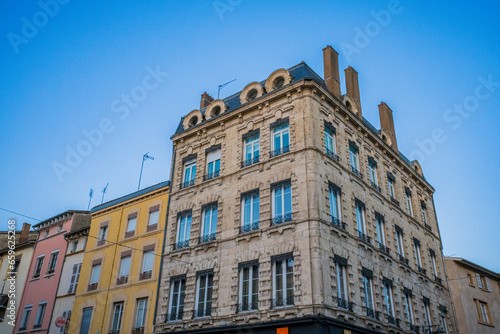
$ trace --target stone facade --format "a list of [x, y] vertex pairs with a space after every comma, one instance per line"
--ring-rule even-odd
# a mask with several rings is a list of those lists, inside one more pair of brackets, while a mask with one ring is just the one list
[[500, 324], [500, 274], [494, 272], [464, 259], [455, 257], [445, 257], [445, 263], [448, 274], [450, 289], [457, 318], [457, 323], [458, 329], [461, 334], [467, 334], [480, 333], [489, 334], [498, 333]]
[[[418, 162], [409, 162], [396, 148], [394, 127], [378, 131], [362, 117], [359, 96], [343, 95], [328, 91], [326, 82], [302, 63], [287, 70], [274, 71], [265, 82], [249, 84], [242, 92], [222, 100], [215, 100], [201, 110], [194, 110], [185, 117], [173, 137], [174, 149], [171, 176], [172, 185], [155, 331], [159, 333], [174, 331], [199, 332], [211, 328], [227, 332], [246, 326], [320, 316], [333, 321], [334, 327], [348, 329], [355, 333], [387, 332], [400, 333], [422, 330], [425, 321], [423, 300], [427, 303], [433, 328], [441, 324], [441, 313], [445, 317], [448, 333], [455, 333], [449, 292], [446, 286], [441, 244], [433, 202], [433, 188], [424, 178]], [[250, 261], [258, 265], [258, 303], [255, 311], [243, 312], [241, 302], [241, 269]], [[287, 259], [293, 259], [293, 299], [277, 298], [277, 266]], [[259, 224], [242, 230], [242, 196], [251, 191], [258, 191]], [[214, 273], [211, 312], [200, 314], [200, 278], [207, 272]], [[207, 218], [204, 204], [217, 203], [216, 237], [205, 238], [201, 226]], [[276, 201], [282, 181], [291, 189], [291, 211], [279, 217]], [[336, 52], [330, 46], [325, 53], [325, 78], [338, 82], [338, 67]], [[185, 284], [182, 313], [172, 314], [173, 287], [177, 279]], [[247, 162], [244, 145], [249, 133], [260, 138], [260, 155]], [[337, 263], [347, 266], [347, 295], [343, 301], [339, 301]], [[289, 124], [289, 146], [277, 150], [273, 135], [282, 124]], [[208, 176], [207, 155], [220, 148], [220, 172]], [[394, 313], [389, 320], [383, 295], [383, 282], [391, 283]], [[338, 190], [340, 213], [337, 219], [331, 219], [330, 189]], [[186, 215], [191, 217], [189, 241], [180, 243], [179, 226]], [[413, 321], [408, 325], [402, 292], [411, 293]], [[364, 208], [365, 231], [357, 232], [356, 203]], [[362, 275], [371, 279], [373, 302], [368, 309]], [[353, 95], [359, 95], [356, 73], [351, 67], [347, 86]], [[402, 231], [405, 258], [400, 258], [396, 252], [396, 230]], [[186, 181], [186, 164], [196, 160], [197, 173], [194, 181]], [[376, 164], [377, 178], [374, 185], [370, 182], [369, 159]], [[334, 135], [334, 148], [327, 150], [325, 136], [327, 130]], [[357, 149], [358, 167], [353, 169], [350, 162], [350, 149]], [[407, 213], [405, 193], [410, 193], [414, 216]], [[375, 217], [383, 219], [386, 230], [377, 234]], [[389, 197], [388, 178], [394, 178], [395, 199]], [[415, 241], [420, 247], [421, 264], [417, 268], [414, 248]], [[383, 103], [381, 110], [385, 119], [389, 114], [392, 125], [392, 111]], [[427, 217], [424, 225], [422, 204]], [[431, 257], [434, 253], [435, 275]], [[385, 241], [379, 246], [377, 239]]]

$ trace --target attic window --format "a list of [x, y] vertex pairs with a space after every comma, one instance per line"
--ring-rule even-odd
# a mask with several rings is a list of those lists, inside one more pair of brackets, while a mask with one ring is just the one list
[[193, 116], [189, 121], [189, 127], [191, 127], [195, 126], [198, 122], [198, 118], [197, 116]]
[[387, 143], [387, 137], [384, 135], [382, 135], [382, 138], [385, 143]]
[[346, 101], [346, 107], [350, 110], [352, 110], [352, 106], [350, 102], [348, 101]]
[[211, 116], [214, 117], [218, 116], [220, 114], [221, 110], [220, 106], [215, 106], [217, 107], [214, 107], [211, 113]]
[[278, 89], [282, 87], [283, 87], [285, 80], [283, 76], [280, 76], [274, 80], [273, 85], [273, 89]]
[[247, 95], [247, 101], [251, 101], [255, 99], [257, 97], [258, 93], [259, 92], [255, 89], [251, 89]]

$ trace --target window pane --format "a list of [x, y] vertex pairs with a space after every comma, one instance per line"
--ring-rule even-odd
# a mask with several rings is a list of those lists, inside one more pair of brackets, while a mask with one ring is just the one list
[[283, 147], [285, 147], [289, 146], [289, 133], [287, 130], [284, 134], [283, 132]]
[[147, 251], [149, 252], [145, 252], [143, 256], [143, 263], [142, 272], [152, 271], [153, 267], [154, 259], [154, 255], [153, 251]]
[[137, 218], [131, 218], [133, 219], [129, 219], [128, 222], [127, 228], [127, 232], [135, 231], [136, 227]]
[[279, 216], [282, 215], [282, 189], [283, 188], [279, 187], [275, 189], [275, 216]]
[[253, 200], [253, 213], [252, 222], [258, 222], [259, 220], [259, 195], [257, 194], [258, 195], [254, 195]]
[[158, 224], [159, 212], [159, 210], [155, 210], [157, 211], [150, 212], [148, 225], [151, 225]]

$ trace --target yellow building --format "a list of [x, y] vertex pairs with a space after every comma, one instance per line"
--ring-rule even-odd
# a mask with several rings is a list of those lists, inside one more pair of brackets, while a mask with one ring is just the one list
[[162, 248], [169, 189], [169, 182], [167, 181], [100, 205], [91, 210], [92, 220], [83, 261], [68, 333], [94, 334], [99, 333], [151, 333], [152, 330]]

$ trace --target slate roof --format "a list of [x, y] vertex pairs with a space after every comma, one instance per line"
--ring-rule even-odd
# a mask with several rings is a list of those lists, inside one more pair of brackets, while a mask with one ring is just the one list
[[109, 207], [128, 200], [156, 190], [170, 185], [170, 181], [165, 181], [152, 186], [151, 186], [135, 192], [129, 194], [118, 198], [107, 202], [97, 206], [93, 207], [90, 212], [92, 213]]

